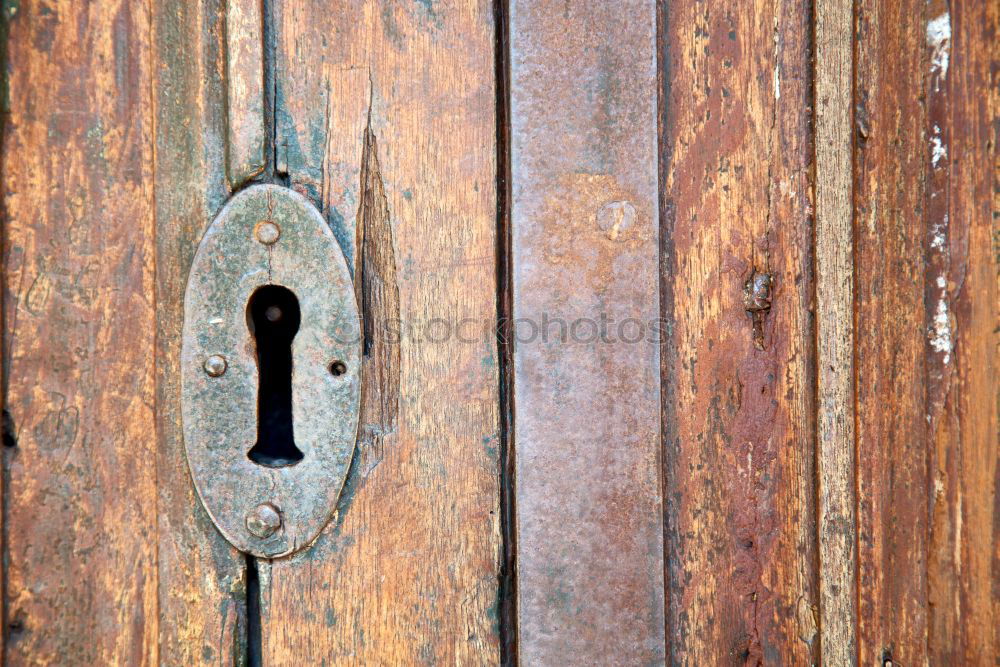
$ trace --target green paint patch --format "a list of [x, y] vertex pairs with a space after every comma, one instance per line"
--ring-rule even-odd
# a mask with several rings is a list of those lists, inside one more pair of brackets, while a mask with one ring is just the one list
[[440, 29], [444, 27], [444, 23], [442, 18], [438, 13], [435, 6], [435, 0], [414, 0], [416, 4], [420, 5], [431, 20], [431, 22], [436, 28]]
[[498, 637], [500, 630], [500, 609], [501, 601], [499, 595], [494, 601], [494, 603], [487, 608], [486, 612], [490, 622], [490, 628], [493, 635]]
[[497, 443], [499, 439], [497, 434], [489, 434], [482, 437], [482, 443], [487, 456], [494, 461], [498, 459], [498, 450]]

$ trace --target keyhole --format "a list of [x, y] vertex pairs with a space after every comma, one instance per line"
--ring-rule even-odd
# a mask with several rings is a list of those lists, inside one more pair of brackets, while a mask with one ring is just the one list
[[278, 285], [267, 285], [257, 289], [250, 298], [247, 311], [248, 327], [256, 342], [259, 380], [258, 397], [258, 440], [248, 454], [248, 458], [256, 464], [269, 467], [282, 467], [297, 464], [304, 456], [294, 443], [292, 412], [292, 342], [299, 328], [301, 317], [298, 299], [289, 289]]

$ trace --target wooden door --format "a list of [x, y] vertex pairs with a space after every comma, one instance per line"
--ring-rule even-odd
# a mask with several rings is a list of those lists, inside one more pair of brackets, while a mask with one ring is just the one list
[[[1000, 4], [992, 0], [674, 0], [411, 0], [3, 0], [3, 390], [2, 656], [5, 664], [87, 665], [580, 664], [994, 664], [1000, 652], [1000, 338], [1000, 78]], [[229, 545], [196, 495], [185, 454], [181, 382], [185, 284], [205, 229], [235, 193], [265, 182], [303, 194], [330, 227], [351, 272], [364, 332], [357, 444], [331, 520], [313, 543], [285, 558], [254, 558]]]

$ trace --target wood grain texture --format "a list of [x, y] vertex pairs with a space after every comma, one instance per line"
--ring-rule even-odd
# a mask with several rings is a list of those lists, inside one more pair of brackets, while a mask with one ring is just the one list
[[928, 443], [924, 385], [927, 369], [924, 293], [924, 204], [928, 138], [924, 135], [926, 108], [921, 99], [929, 61], [924, 48], [926, 29], [923, 2], [856, 1], [856, 10], [854, 218], [855, 272], [856, 445], [858, 510], [858, 663], [867, 665], [887, 659], [899, 664], [921, 664], [927, 661]]
[[230, 188], [235, 189], [265, 169], [265, 125], [263, 0], [226, 0], [225, 45], [227, 149], [226, 154], [226, 168]]
[[857, 661], [857, 546], [854, 372], [854, 328], [853, 305], [854, 280], [852, 182], [852, 62], [853, 0], [819, 0], [815, 7], [815, 103], [816, 309], [818, 433], [817, 437], [818, 529], [819, 533], [821, 653], [823, 664], [848, 665]]
[[180, 360], [184, 294], [189, 268], [203, 233], [229, 196], [226, 178], [226, 91], [223, 79], [225, 7], [221, 0], [202, 0], [180, 3], [164, 0], [152, 2], [152, 31], [156, 66], [153, 75], [155, 125], [156, 281], [147, 294], [156, 296], [156, 426], [160, 440], [157, 453], [158, 502], [159, 605], [161, 662], [171, 665], [212, 664], [239, 664], [246, 647], [246, 589], [244, 558], [217, 531], [198, 498], [187, 467], [182, 432], [180, 396]]
[[519, 659], [525, 665], [657, 663], [664, 660], [662, 515], [660, 502], [657, 259], [656, 28], [653, 2], [565, 3], [546, 0], [513, 0], [509, 7], [510, 63], [511, 221], [514, 336], [513, 384], [517, 517], [517, 626]]
[[[500, 658], [499, 383], [495, 329], [498, 286], [518, 321], [510, 323], [517, 487], [518, 641], [523, 664], [995, 664], [1000, 644], [1000, 3], [969, 0], [815, 0], [565, 2], [510, 0], [510, 125], [497, 127], [495, 3], [290, 0], [0, 2], [8, 38], [3, 116], [2, 356], [3, 460], [3, 664], [269, 664], [493, 664]], [[364, 324], [362, 420], [354, 462], [334, 519], [309, 551], [259, 564], [260, 597], [249, 601], [247, 561], [215, 529], [191, 485], [181, 436], [179, 355], [185, 281], [203, 231], [233, 192], [252, 177], [287, 185], [310, 198], [328, 221], [348, 259]], [[497, 286], [497, 131], [511, 147], [511, 285]], [[603, 312], [615, 341], [560, 341], [561, 328], [589, 318], [600, 328]], [[632, 317], [655, 339], [628, 344]], [[251, 635], [256, 602], [261, 610], [262, 657]]]
[[665, 496], [669, 602], [667, 624], [671, 664], [810, 664], [818, 660], [818, 596], [813, 453], [815, 429], [812, 299], [813, 294], [810, 162], [813, 154], [810, 127], [810, 12], [801, 2], [766, 0], [739, 4], [720, 1], [670, 3], [665, 14], [666, 121], [661, 146], [665, 167], [663, 235], [662, 308], [671, 325], [662, 365]]
[[925, 389], [930, 451], [928, 502], [931, 529], [928, 559], [928, 658], [931, 664], [993, 664], [1000, 653], [1000, 360], [1000, 292], [1000, 162], [997, 151], [1000, 129], [1000, 3], [932, 2], [927, 5], [923, 69], [927, 109], [921, 158], [925, 176], [923, 241], [926, 254], [924, 284], [927, 369]]
[[7, 536], [7, 664], [158, 664], [156, 464], [153, 268], [154, 254], [149, 18], [147, 6], [122, 0], [101, 3], [37, 2], [4, 3], [9, 22], [10, 111], [4, 127], [3, 152], [5, 251], [4, 263], [7, 382], [7, 403], [18, 445], [6, 455], [5, 531]]
[[495, 149], [492, 9], [489, 3], [466, 1], [452, 3], [368, 1], [344, 2], [334, 12], [321, 0], [287, 0], [274, 6], [277, 171], [293, 188], [309, 196], [328, 219], [352, 265], [368, 336], [363, 381], [366, 393], [354, 465], [334, 519], [311, 549], [296, 557], [261, 564], [263, 664], [490, 664], [498, 661], [497, 574], [499, 555], [498, 497], [498, 385], [495, 296]]
[[856, 318], [858, 381], [859, 541], [860, 566], [859, 661], [890, 660], [900, 664], [992, 664], [997, 654], [998, 528], [998, 345], [996, 148], [998, 127], [996, 43], [1000, 10], [992, 3], [900, 3], [859, 0], [856, 84], [858, 148], [855, 167], [855, 231], [858, 280]]

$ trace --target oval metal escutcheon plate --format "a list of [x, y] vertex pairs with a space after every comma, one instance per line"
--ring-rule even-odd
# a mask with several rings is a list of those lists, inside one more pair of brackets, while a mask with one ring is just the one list
[[183, 427], [188, 464], [201, 501], [221, 533], [239, 550], [268, 559], [289, 554], [309, 545], [329, 521], [346, 478], [355, 446], [360, 394], [360, 321], [352, 282], [341, 248], [319, 212], [303, 196], [280, 186], [256, 185], [235, 194], [208, 228], [193, 260], [185, 297], [181, 367]]

